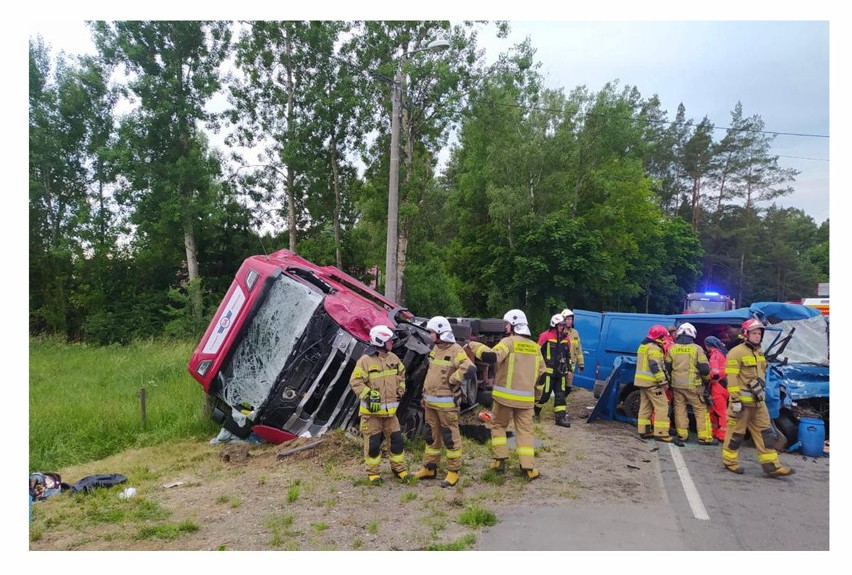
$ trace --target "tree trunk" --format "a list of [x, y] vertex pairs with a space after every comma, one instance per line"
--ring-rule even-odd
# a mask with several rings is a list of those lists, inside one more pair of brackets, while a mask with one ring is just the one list
[[744, 306], [743, 295], [743, 289], [744, 267], [745, 253], [743, 249], [740, 257], [740, 261], [738, 277], [737, 284], [737, 295], [736, 300], [742, 308]]
[[404, 273], [406, 262], [407, 247], [409, 239], [410, 227], [410, 223], [407, 221], [400, 227], [398, 245], [397, 264], [398, 282], [397, 286], [398, 302], [403, 308], [406, 304], [406, 299], [402, 287], [402, 280]]
[[698, 230], [699, 208], [700, 186], [700, 178], [696, 178], [693, 180], [692, 199], [692, 231], [696, 234]]
[[187, 211], [184, 215], [184, 238], [189, 284], [188, 286], [193, 318], [200, 322], [203, 318], [202, 297], [201, 295], [200, 282], [196, 281], [199, 277], [199, 269], [198, 265], [196, 244], [194, 236], [194, 229], [191, 217]]
[[335, 206], [333, 216], [335, 247], [336, 266], [340, 269], [342, 269], [341, 233], [340, 224], [341, 200], [339, 173], [337, 159], [336, 141], [333, 136], [330, 141], [330, 160], [333, 177], [333, 185], [335, 201]]

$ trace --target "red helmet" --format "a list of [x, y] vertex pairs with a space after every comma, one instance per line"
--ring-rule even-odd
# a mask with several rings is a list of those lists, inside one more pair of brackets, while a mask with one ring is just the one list
[[764, 330], [765, 326], [760, 320], [754, 319], [749, 319], [744, 321], [742, 325], [742, 331], [744, 335], [748, 336], [748, 332], [758, 329]]
[[659, 325], [653, 325], [649, 330], [647, 337], [653, 340], [661, 340], [668, 335], [668, 331], [665, 326]]

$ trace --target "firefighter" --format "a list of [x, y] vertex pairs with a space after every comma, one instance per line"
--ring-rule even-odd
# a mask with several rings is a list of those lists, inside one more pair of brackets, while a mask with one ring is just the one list
[[[665, 358], [662, 345], [667, 332], [666, 328], [661, 325], [653, 325], [637, 350], [636, 371], [634, 379], [634, 386], [640, 390], [640, 406], [637, 420], [638, 432], [643, 439], [653, 438], [662, 442], [683, 445], [680, 441], [670, 435], [669, 406], [669, 401], [665, 393], [667, 382], [665, 371]], [[654, 419], [653, 424], [653, 431], [650, 430], [652, 414]]]
[[696, 424], [698, 443], [702, 445], [714, 445], [712, 429], [707, 408], [712, 406], [709, 383], [710, 367], [705, 351], [694, 341], [697, 335], [695, 327], [688, 322], [677, 328], [675, 340], [669, 349], [665, 358], [671, 378], [676, 433], [681, 441], [687, 441], [689, 437], [689, 423], [686, 405], [692, 406]]
[[[566, 334], [571, 343], [570, 348], [570, 358], [569, 371], [566, 377], [566, 387], [565, 392], [566, 398], [573, 390], [573, 375], [576, 370], [584, 371], [584, 358], [580, 336], [576, 328], [574, 328], [574, 312], [567, 308], [562, 310], [561, 315], [565, 318], [566, 326]], [[566, 413], [566, 420], [570, 427], [570, 422]]]
[[471, 341], [466, 346], [478, 360], [497, 363], [493, 390], [492, 449], [494, 458], [489, 467], [499, 473], [505, 473], [505, 462], [509, 455], [506, 433], [509, 423], [513, 421], [516, 434], [516, 450], [522, 472], [529, 481], [540, 477], [540, 471], [534, 467], [533, 417], [534, 405], [542, 397], [545, 366], [538, 344], [532, 340], [526, 316], [521, 310], [512, 309], [503, 316], [506, 335], [493, 349], [479, 342]]
[[554, 397], [554, 407], [555, 425], [563, 427], [570, 427], [566, 410], [566, 380], [569, 373], [571, 364], [570, 349], [571, 342], [566, 331], [565, 318], [560, 314], [554, 314], [550, 321], [550, 329], [541, 333], [537, 339], [546, 365], [543, 389], [541, 399], [534, 405], [534, 418], [538, 420], [542, 407], [548, 402], [552, 391]]
[[668, 333], [664, 339], [663, 348], [665, 354], [668, 354], [670, 349], [674, 344], [677, 332], [678, 327], [674, 325], [670, 325], [666, 328]]
[[350, 385], [360, 400], [360, 430], [364, 439], [364, 452], [365, 470], [371, 485], [382, 485], [380, 471], [383, 438], [387, 438], [389, 442], [389, 454], [390, 465], [394, 475], [402, 482], [406, 482], [408, 477], [404, 455], [404, 443], [400, 426], [396, 413], [400, 400], [405, 392], [405, 367], [398, 357], [391, 351], [394, 339], [394, 331], [385, 325], [376, 325], [369, 332], [371, 346], [357, 362], [350, 378]]
[[712, 405], [710, 412], [711, 423], [713, 430], [713, 436], [720, 442], [724, 442], [727, 425], [727, 409], [728, 397], [726, 373], [727, 350], [719, 338], [709, 335], [704, 341], [704, 346], [709, 358]]
[[726, 331], [725, 346], [729, 352], [735, 347], [745, 342], [745, 340], [741, 332], [741, 326], [728, 326]]
[[777, 451], [767, 446], [774, 445], [777, 437], [774, 429], [771, 424], [765, 401], [765, 379], [767, 363], [761, 347], [765, 327], [763, 323], [756, 319], [749, 319], [742, 323], [743, 343], [730, 350], [727, 355], [726, 370], [728, 381], [729, 404], [727, 428], [722, 453], [723, 462], [726, 469], [740, 475], [744, 472], [738, 461], [738, 451], [745, 437], [746, 430], [750, 433], [757, 453], [757, 458], [764, 472], [771, 477], [789, 476], [794, 470], [780, 464]]
[[424, 380], [422, 405], [425, 415], [425, 435], [426, 445], [423, 468], [413, 475], [419, 480], [436, 478], [442, 447], [446, 448], [446, 476], [441, 483], [441, 487], [453, 487], [458, 482], [462, 453], [462, 443], [459, 428], [459, 406], [461, 394], [461, 384], [466, 380], [475, 386], [477, 369], [461, 346], [456, 341], [449, 321], [444, 316], [435, 316], [427, 322], [426, 328], [430, 333], [434, 345], [429, 354], [429, 366]]

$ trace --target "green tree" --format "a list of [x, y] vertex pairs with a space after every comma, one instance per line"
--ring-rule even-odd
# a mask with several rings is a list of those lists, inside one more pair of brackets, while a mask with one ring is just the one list
[[218, 159], [207, 153], [206, 139], [200, 132], [203, 123], [213, 120], [205, 105], [220, 88], [220, 66], [227, 55], [230, 41], [230, 28], [227, 22], [175, 21], [92, 22], [95, 44], [108, 65], [124, 67], [127, 72], [127, 88], [136, 100], [136, 107], [122, 120], [120, 132], [122, 172], [128, 183], [121, 197], [134, 210], [131, 219], [137, 233], [166, 243], [182, 236], [189, 285], [194, 286], [189, 298], [193, 316], [198, 323], [204, 320], [196, 238], [197, 228], [209, 208], [213, 179], [220, 171]]

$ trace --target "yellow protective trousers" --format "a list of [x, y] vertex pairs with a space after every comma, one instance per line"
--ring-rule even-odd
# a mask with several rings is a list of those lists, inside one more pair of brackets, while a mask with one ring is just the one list
[[508, 407], [495, 401], [493, 405], [493, 414], [491, 436], [492, 451], [494, 459], [507, 459], [509, 455], [506, 432], [509, 423], [514, 421], [516, 450], [521, 468], [525, 470], [534, 470], [534, 446], [533, 423], [533, 406], [522, 408]]
[[639, 388], [640, 392], [640, 405], [637, 420], [637, 425], [639, 434], [644, 434], [648, 433], [648, 429], [651, 425], [651, 420], [652, 414], [654, 419], [653, 426], [653, 434], [657, 437], [668, 437], [670, 427], [669, 414], [669, 403], [662, 385], [657, 387]]
[[685, 442], [689, 437], [687, 405], [691, 405], [695, 419], [698, 439], [712, 442], [712, 427], [708, 411], [701, 394], [703, 390], [693, 386], [686, 388], [672, 386], [675, 427], [678, 435]]
[[397, 474], [406, 470], [404, 454], [404, 445], [400, 425], [396, 416], [368, 416], [361, 414], [360, 429], [364, 442], [364, 451], [365, 470], [368, 475], [376, 475], [380, 473], [380, 466], [382, 458], [382, 440], [386, 437], [389, 443], [389, 458], [392, 471]]
[[722, 449], [722, 458], [725, 466], [738, 467], [738, 451], [745, 437], [746, 430], [750, 433], [754, 443], [758, 460], [764, 471], [768, 472], [781, 467], [777, 451], [766, 445], [774, 445], [777, 436], [771, 425], [769, 415], [765, 403], [761, 402], [755, 404], [743, 405], [742, 409], [738, 414], [733, 412], [729, 405], [727, 428], [724, 443]]
[[428, 427], [426, 437], [427, 444], [424, 453], [424, 467], [431, 463], [435, 465], [436, 469], [440, 461], [442, 447], [446, 448], [447, 471], [459, 471], [461, 466], [462, 448], [462, 442], [459, 427], [459, 412], [454, 410], [439, 410], [427, 406], [424, 408], [425, 414], [425, 422]]

